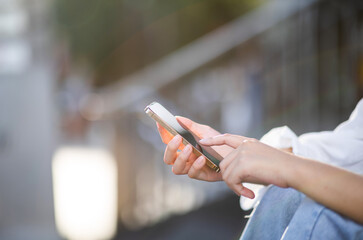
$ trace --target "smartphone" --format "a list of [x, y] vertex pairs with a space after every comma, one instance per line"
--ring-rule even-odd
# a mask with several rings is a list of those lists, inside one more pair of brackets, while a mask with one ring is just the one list
[[145, 108], [146, 115], [147, 114], [158, 123], [174, 136], [179, 134], [182, 138], [182, 142], [185, 146], [189, 144], [192, 146], [192, 152], [198, 157], [202, 155], [206, 158], [206, 162], [207, 166], [217, 172], [220, 172], [219, 163], [223, 158], [216, 151], [210, 147], [201, 147], [197, 142], [201, 139], [191, 132], [182, 127], [176, 119], [174, 115], [172, 114], [165, 108], [161, 104], [154, 102], [150, 104]]

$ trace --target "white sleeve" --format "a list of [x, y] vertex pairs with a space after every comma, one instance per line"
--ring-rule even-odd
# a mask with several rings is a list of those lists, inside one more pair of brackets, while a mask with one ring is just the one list
[[[304, 134], [299, 137], [286, 126], [273, 129], [261, 138], [261, 142], [277, 148], [287, 148], [292, 147], [294, 155], [305, 157], [330, 164], [336, 166], [338, 166], [359, 174], [363, 174], [363, 99], [361, 99], [348, 120], [342, 123], [333, 131], [328, 131]], [[260, 200], [265, 192], [267, 187], [261, 185], [251, 184], [243, 184], [247, 187], [254, 191], [256, 196], [253, 200], [242, 197], [240, 199], [241, 209], [248, 210], [256, 205]]]
[[363, 174], [363, 99], [359, 101], [359, 102], [348, 120], [342, 123], [333, 131], [329, 131], [303, 134], [299, 137], [297, 141], [293, 141], [293, 150], [295, 154], [301, 156], [327, 163], [336, 166], [344, 168], [348, 170], [359, 174]]

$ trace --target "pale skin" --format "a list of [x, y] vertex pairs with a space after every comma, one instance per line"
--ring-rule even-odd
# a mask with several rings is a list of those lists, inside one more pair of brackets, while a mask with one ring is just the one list
[[266, 184], [272, 184], [284, 188], [291, 187], [303, 193], [312, 199], [343, 215], [344, 215], [363, 225], [363, 176], [352, 173], [345, 170], [312, 160], [296, 156], [288, 152], [265, 145], [257, 140], [241, 136], [228, 134], [221, 134], [208, 126], [196, 123], [187, 118], [177, 117], [178, 121], [186, 128], [201, 137], [200, 145], [211, 146], [224, 158], [220, 164], [221, 173], [217, 173], [205, 165], [206, 159], [202, 156], [198, 158], [191, 152], [191, 146], [184, 147], [179, 136], [174, 137], [158, 124], [158, 128], [162, 139], [167, 145], [164, 155], [164, 162], [172, 167], [173, 173], [177, 175], [186, 174], [191, 178], [206, 181], [224, 181], [236, 194], [250, 198], [254, 198], [254, 193], [242, 185], [243, 182]]

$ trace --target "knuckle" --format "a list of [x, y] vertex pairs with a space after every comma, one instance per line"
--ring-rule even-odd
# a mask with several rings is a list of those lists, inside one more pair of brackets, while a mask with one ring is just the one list
[[170, 165], [170, 162], [165, 158], [163, 159], [165, 164]]
[[168, 146], [168, 150], [173, 151], [177, 151], [178, 147], [177, 144], [173, 143], [175, 144], [171, 143], [169, 143]]
[[249, 138], [244, 141], [245, 142], [249, 144], [252, 144], [258, 141], [257, 139], [253, 138]]
[[199, 127], [204, 129], [205, 130], [210, 131], [212, 128], [209, 126], [205, 124], [200, 124]]
[[226, 174], [222, 174], [222, 177], [223, 181], [224, 181], [228, 184], [229, 179], [227, 175]]
[[167, 165], [171, 165], [172, 163], [172, 162], [168, 157], [164, 156], [163, 160]]
[[178, 156], [177, 159], [180, 160], [185, 160], [186, 156], [186, 153], [183, 151], [181, 151]]
[[177, 169], [174, 167], [172, 167], [172, 172], [176, 175], [181, 175], [181, 172]]
[[250, 144], [252, 143], [250, 139], [247, 139], [243, 141], [241, 145], [242, 148], [245, 147], [252, 145]]
[[221, 136], [226, 137], [231, 137], [233, 135], [229, 133], [225, 133]]
[[196, 178], [196, 175], [194, 171], [189, 171], [188, 173], [188, 177], [194, 179]]
[[233, 191], [235, 191], [233, 185], [227, 182], [228, 183], [226, 183], [229, 188]]
[[225, 170], [226, 165], [225, 167], [226, 164], [222, 161], [219, 165], [221, 171], [224, 172]]
[[226, 179], [227, 179], [225, 175], [223, 173], [222, 175], [222, 180], [226, 182], [227, 182]]
[[181, 152], [178, 157], [177, 159], [180, 161], [185, 162], [188, 160], [189, 154], [184, 152]]
[[236, 150], [238, 151], [238, 155], [241, 156], [243, 156], [245, 152], [244, 150], [246, 146], [246, 144], [245, 146], [243, 142], [242, 144], [238, 146]]
[[250, 148], [255, 145], [258, 141], [257, 139], [250, 138], [245, 140], [244, 140], [241, 145], [240, 144], [241, 149], [246, 149]]

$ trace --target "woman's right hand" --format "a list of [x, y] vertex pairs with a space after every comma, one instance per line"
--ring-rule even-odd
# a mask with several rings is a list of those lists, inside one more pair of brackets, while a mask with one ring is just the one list
[[[182, 138], [178, 135], [174, 137], [164, 128], [158, 124], [157, 125], [158, 129], [163, 142], [167, 145], [164, 155], [164, 162], [169, 165], [172, 165], [172, 170], [174, 174], [179, 175], [187, 174], [191, 178], [206, 181], [222, 181], [222, 175], [216, 172], [207, 166], [205, 157], [201, 156], [198, 159], [192, 152], [192, 147], [189, 145], [185, 147], [182, 143]], [[202, 139], [212, 137], [220, 134], [219, 132], [206, 125], [199, 124], [187, 118], [181, 117], [176, 117], [179, 123], [185, 128]], [[217, 146], [213, 149], [223, 157], [227, 156], [234, 148], [225, 145], [223, 146]], [[179, 153], [178, 150], [182, 150]]]

